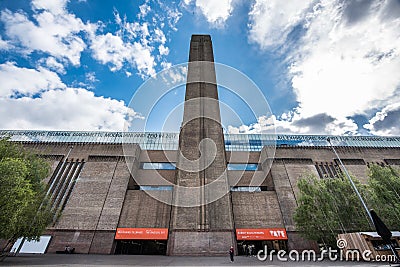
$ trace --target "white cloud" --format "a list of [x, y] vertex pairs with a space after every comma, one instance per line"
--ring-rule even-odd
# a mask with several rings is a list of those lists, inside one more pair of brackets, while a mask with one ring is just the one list
[[114, 14], [116, 22], [120, 28], [115, 34], [109, 32], [105, 34], [94, 35], [91, 39], [91, 48], [94, 58], [103, 64], [110, 64], [111, 71], [116, 71], [126, 67], [125, 71], [131, 72], [131, 67], [136, 67], [139, 75], [143, 78], [154, 75], [156, 72], [155, 67], [157, 66], [156, 59], [164, 63], [163, 57], [169, 55], [169, 49], [165, 44], [167, 39], [162, 29], [158, 27], [156, 22], [150, 25], [147, 21], [131, 22], [127, 21], [126, 15], [122, 20], [117, 10]]
[[59, 62], [53, 57], [48, 57], [48, 58], [40, 60], [40, 63], [44, 63], [47, 67], [48, 68], [57, 72], [57, 73], [64, 74], [66, 73], [65, 69], [63, 64]]
[[182, 16], [182, 14], [179, 10], [179, 9], [171, 5], [168, 5], [159, 0], [158, 3], [160, 4], [160, 8], [164, 10], [165, 10], [165, 17], [158, 17], [163, 21], [161, 24], [161, 28], [163, 28], [164, 22], [165, 20], [168, 25], [173, 31], [177, 31], [177, 30], [176, 26]]
[[103, 64], [110, 63], [112, 72], [113, 71], [121, 70], [125, 61], [136, 66], [140, 75], [144, 77], [154, 75], [156, 70], [154, 68], [156, 64], [154, 58], [151, 54], [150, 48], [138, 42], [128, 43], [124, 43], [120, 36], [117, 36], [110, 33], [103, 35], [97, 35], [92, 41], [91, 48], [93, 52], [93, 57], [98, 60]]
[[38, 62], [53, 70], [65, 75], [66, 64], [70, 63], [75, 66], [79, 66], [82, 52], [90, 46], [93, 58], [104, 64], [109, 64], [112, 71], [117, 71], [123, 69], [131, 73], [133, 68], [137, 68], [137, 72], [143, 79], [156, 73], [155, 69], [158, 61], [165, 62], [170, 49], [166, 45], [167, 37], [162, 29], [166, 21], [173, 31], [176, 24], [182, 15], [174, 5], [166, 5], [160, 1], [155, 3], [166, 13], [158, 14], [146, 3], [140, 6], [137, 21], [129, 22], [126, 15], [121, 19], [118, 11], [114, 10], [115, 22], [119, 28], [116, 32], [103, 32], [105, 24], [101, 22], [93, 23], [89, 22], [85, 23], [67, 10], [68, 0], [32, 0], [31, 8], [34, 13], [30, 16], [22, 11], [13, 12], [5, 8], [0, 13], [0, 20], [4, 25], [6, 39], [0, 37], [0, 50], [9, 49], [13, 44], [17, 48], [16, 52], [21, 52], [26, 55], [36, 52], [44, 53], [49, 58], [44, 62]]
[[165, 45], [160, 45], [159, 48], [159, 54], [162, 55], [168, 55], [169, 53], [169, 48], [164, 46]]
[[100, 81], [96, 78], [96, 74], [93, 72], [88, 72], [90, 73], [86, 73], [85, 77], [88, 82], [93, 83]]
[[152, 41], [162, 43], [160, 44], [165, 44], [166, 40], [165, 34], [164, 33], [160, 28], [156, 28], [155, 30], [154, 28], [154, 36]]
[[33, 6], [35, 10], [45, 10], [49, 11], [53, 14], [59, 14], [63, 15], [65, 12], [65, 7], [68, 1], [69, 0], [32, 0], [32, 6]]
[[154, 60], [154, 58], [151, 54], [150, 50], [145, 46], [137, 42], [133, 44], [132, 55], [132, 57], [139, 71], [139, 73], [149, 76], [155, 75], [155, 71], [154, 67], [156, 64]]
[[[257, 0], [250, 15], [251, 20], [249, 38], [263, 48], [280, 47], [287, 52], [286, 58], [290, 65], [286, 74], [291, 83], [299, 105], [297, 109], [299, 120], [309, 118], [321, 113], [325, 113], [335, 121], [328, 126], [320, 125], [326, 133], [355, 132], [355, 123], [349, 117], [359, 114], [368, 115], [372, 109], [382, 110], [388, 104], [400, 101], [399, 95], [400, 81], [400, 19], [400, 5], [394, 6], [394, 1], [343, 1], [321, 0], [309, 7], [306, 2], [299, 1], [295, 4], [277, 0], [265, 1]], [[292, 32], [301, 36], [297, 41], [288, 39]], [[295, 28], [300, 22], [301, 28]], [[289, 44], [292, 50], [286, 50]]]
[[93, 34], [96, 28], [95, 24], [86, 24], [74, 15], [67, 12], [66, 7], [67, 0], [48, 1], [50, 0], [36, 0], [32, 2], [33, 15], [34, 21], [31, 21], [26, 14], [21, 11], [15, 13], [6, 9], [1, 12], [0, 18], [5, 26], [6, 34], [12, 41], [21, 45], [28, 54], [34, 51], [39, 51], [48, 53], [58, 59], [66, 58], [74, 65], [79, 65], [81, 52], [86, 48], [86, 44], [79, 34], [84, 33]]
[[400, 72], [400, 20], [386, 20], [380, 16], [379, 11], [383, 6], [360, 22], [349, 25], [340, 11], [344, 8], [333, 1], [323, 2], [318, 12], [311, 20], [306, 34], [302, 40], [302, 44], [296, 52], [299, 56], [294, 58], [290, 71], [293, 76], [292, 84], [305, 116], [323, 111], [335, 117], [344, 117], [362, 113], [372, 108], [378, 108], [379, 102], [391, 98], [400, 82], [400, 76], [394, 74]]
[[[124, 102], [100, 96], [95, 96], [94, 93], [83, 88], [71, 88], [66, 86], [60, 79], [56, 73], [41, 67], [37, 69], [18, 68], [14, 63], [8, 62], [0, 65], [0, 119], [0, 128], [5, 129], [31, 129], [86, 130], [112, 130], [114, 131], [123, 129], [125, 122], [129, 123], [135, 118], [141, 117], [131, 109], [125, 106]], [[96, 81], [94, 73], [88, 73], [86, 79], [92, 82]]]
[[162, 63], [160, 64], [163, 70], [167, 69], [172, 67], [172, 63], [163, 61], [164, 62], [160, 62]]
[[108, 34], [95, 36], [92, 41], [91, 48], [94, 54], [93, 53], [94, 58], [104, 64], [111, 63], [113, 66], [112, 70], [117, 70], [121, 69], [126, 58], [130, 57], [129, 50], [125, 45], [122, 39], [118, 36], [114, 35], [110, 33], [106, 33]]
[[164, 82], [165, 83], [172, 88], [178, 85], [178, 84], [182, 84], [185, 83], [187, 75], [187, 70], [188, 70], [187, 66], [185, 66], [173, 67], [172, 69], [170, 64], [163, 64], [164, 70], [160, 74], [160, 76]]
[[7, 50], [11, 48], [13, 46], [8, 42], [10, 41], [7, 41], [3, 40], [1, 34], [0, 36], [0, 50]]
[[[224, 24], [224, 22], [228, 19], [232, 12], [233, 8], [233, 1], [231, 0], [196, 0], [195, 3], [196, 7], [199, 8], [202, 13], [206, 18], [208, 22], [216, 26], [220, 26]], [[189, 4], [191, 2], [189, 1], [185, 1], [185, 4]]]
[[0, 98], [9, 97], [15, 95], [33, 95], [40, 92], [55, 89], [64, 88], [66, 87], [62, 82], [56, 73], [52, 72], [47, 69], [40, 67], [36, 70], [35, 69], [21, 68], [18, 67], [14, 64], [16, 63], [8, 62], [0, 65]]
[[140, 14], [139, 12], [138, 16], [139, 20], [141, 18], [147, 17], [145, 16], [151, 11], [151, 7], [146, 3], [144, 4], [139, 6]]
[[228, 125], [228, 133], [236, 134], [241, 133], [251, 134], [264, 133], [274, 133], [275, 131], [275, 127], [276, 117], [273, 115], [269, 117], [265, 116], [260, 116], [257, 120], [257, 122], [249, 125], [244, 125], [236, 126]]
[[123, 129], [125, 122], [139, 116], [133, 110], [125, 106], [123, 102], [107, 98], [95, 96], [93, 92], [77, 88], [67, 88], [60, 90], [53, 90], [44, 92], [39, 98], [32, 98], [26, 97], [15, 99], [0, 99], [0, 117], [3, 118], [0, 122], [0, 128], [5, 129], [20, 129], [67, 130], [94, 130], [117, 131]]
[[391, 104], [382, 109], [382, 111], [377, 112], [374, 117], [369, 120], [369, 123], [364, 125], [364, 128], [370, 130], [372, 134], [379, 135], [400, 135], [400, 127], [399, 129], [400, 121], [400, 103], [394, 103], [396, 104]]
[[346, 118], [338, 118], [333, 121], [325, 126], [325, 131], [322, 133], [328, 133], [334, 135], [358, 135], [358, 127], [354, 120]]
[[300, 21], [304, 19], [306, 11], [307, 11], [313, 1], [296, 1], [266, 0], [256, 0], [253, 5], [249, 14], [249, 37], [250, 41], [257, 43], [263, 48], [267, 48], [271, 46], [277, 46], [283, 44], [286, 40], [287, 36], [291, 31]]
[[353, 120], [349, 119], [336, 119], [325, 114], [319, 114], [307, 118], [301, 117], [299, 113], [295, 113], [287, 114], [285, 113], [279, 118], [273, 115], [269, 117], [265, 116], [260, 116], [257, 120], [257, 122], [249, 125], [244, 125], [236, 126], [228, 125], [228, 133], [245, 133], [249, 134], [266, 133], [297, 134], [329, 134], [338, 135], [349, 134], [353, 135], [357, 134], [357, 126]]

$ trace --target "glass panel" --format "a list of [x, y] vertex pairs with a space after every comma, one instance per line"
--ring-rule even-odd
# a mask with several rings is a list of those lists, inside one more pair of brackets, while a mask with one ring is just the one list
[[[123, 142], [135, 143], [139, 144], [142, 149], [169, 150], [176, 150], [178, 146], [179, 133], [142, 133], [102, 132], [46, 131], [13, 130], [11, 131], [4, 130], [0, 130], [0, 137], [9, 135], [13, 141], [50, 142], [84, 142], [89, 143], [93, 142], [112, 143], [120, 144]], [[287, 145], [294, 146], [327, 146], [326, 138], [331, 137], [333, 145], [338, 146], [371, 147], [400, 147], [400, 137], [360, 136], [335, 136], [313, 135], [289, 135], [249, 134], [224, 134], [226, 151], [260, 151], [264, 145], [273, 145], [277, 137], [276, 145], [279, 147]], [[122, 135], [129, 136], [123, 140]]]
[[258, 164], [243, 164], [233, 163], [229, 163], [227, 167], [229, 171], [230, 170], [239, 170], [254, 171], [258, 170]]
[[233, 186], [235, 187], [231, 187], [231, 191], [234, 192], [261, 192], [261, 187], [257, 186]]
[[140, 186], [140, 189], [138, 190], [149, 191], [172, 191], [173, 187], [171, 186]]
[[[51, 239], [51, 236], [41, 236], [39, 240], [40, 241], [34, 241], [36, 240], [28, 241], [26, 239], [21, 248], [20, 253], [27, 253], [44, 254], [46, 251], [49, 243]], [[19, 238], [15, 243], [11, 250], [11, 252], [16, 252], [23, 238]]]
[[171, 163], [166, 163], [162, 162], [156, 163], [158, 162], [146, 162], [141, 164], [141, 169], [147, 169], [152, 170], [150, 169], [165, 170], [175, 170], [176, 168], [175, 164]]

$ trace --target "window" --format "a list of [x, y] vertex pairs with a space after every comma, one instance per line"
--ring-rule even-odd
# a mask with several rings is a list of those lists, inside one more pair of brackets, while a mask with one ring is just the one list
[[173, 187], [171, 186], [140, 186], [139, 190], [148, 191], [172, 191]]
[[175, 170], [176, 168], [175, 164], [174, 163], [162, 162], [147, 162], [141, 164], [141, 169], [154, 170]]
[[232, 188], [231, 186], [231, 191], [234, 192], [262, 192], [261, 187], [257, 186], [233, 186]]
[[84, 165], [84, 161], [82, 158], [81, 162], [78, 158], [78, 160], [66, 160], [60, 161], [50, 179], [49, 184], [46, 195], [49, 197], [49, 200], [52, 207], [52, 210], [56, 211], [56, 215], [53, 218], [54, 223], [58, 218], [57, 214], [62, 211], [65, 207], [72, 192], [76, 182], [81, 172]]
[[[388, 245], [385, 241], [381, 240], [371, 240], [371, 242], [375, 250], [379, 251], [382, 250], [390, 250], [390, 245]], [[397, 243], [395, 239], [391, 239], [392, 246], [397, 250], [399, 249], [399, 245]]]
[[250, 171], [254, 171], [258, 170], [258, 164], [250, 164], [242, 163], [244, 164], [233, 163], [229, 163], [227, 167], [229, 171], [230, 170], [241, 170]]
[[262, 145], [262, 144], [261, 140], [257, 139], [250, 139], [249, 142], [250, 146], [261, 147]]
[[315, 163], [315, 166], [319, 175], [321, 179], [328, 178], [336, 178], [341, 172], [341, 170], [337, 164], [330, 162], [331, 163], [326, 162], [322, 162], [318, 163], [319, 162]]

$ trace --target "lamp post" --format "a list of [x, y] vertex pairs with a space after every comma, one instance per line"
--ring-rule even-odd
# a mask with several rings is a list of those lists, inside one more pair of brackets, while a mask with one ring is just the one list
[[359, 199], [369, 218], [371, 226], [374, 226], [374, 222], [370, 212], [366, 204], [358, 190], [352, 179], [344, 165], [336, 151], [331, 142], [330, 138], [328, 136], [327, 140], [330, 145], [331, 148], [335, 154], [338, 160], [348, 179], [353, 189], [357, 195]]

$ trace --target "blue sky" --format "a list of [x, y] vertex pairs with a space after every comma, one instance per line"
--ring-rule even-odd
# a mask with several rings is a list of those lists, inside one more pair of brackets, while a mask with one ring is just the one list
[[[268, 101], [272, 113], [258, 114], [256, 118], [244, 118], [241, 123], [231, 123], [228, 119], [224, 129], [233, 133], [259, 133], [271, 131], [273, 121], [278, 133], [357, 135], [400, 135], [400, 0], [315, 0], [311, 1], [247, 0], [122, 1], [64, 0], [1, 0], [0, 6], [0, 129], [89, 130], [121, 131], [126, 123], [142, 116], [128, 105], [135, 91], [151, 76], [171, 66], [187, 62], [191, 34], [210, 34], [213, 41], [215, 61], [232, 67], [244, 73], [258, 86]], [[170, 111], [183, 102], [184, 92], [182, 88], [169, 95], [158, 109], [160, 114]], [[231, 107], [242, 109], [229, 94], [221, 92], [221, 99], [234, 102]]]

